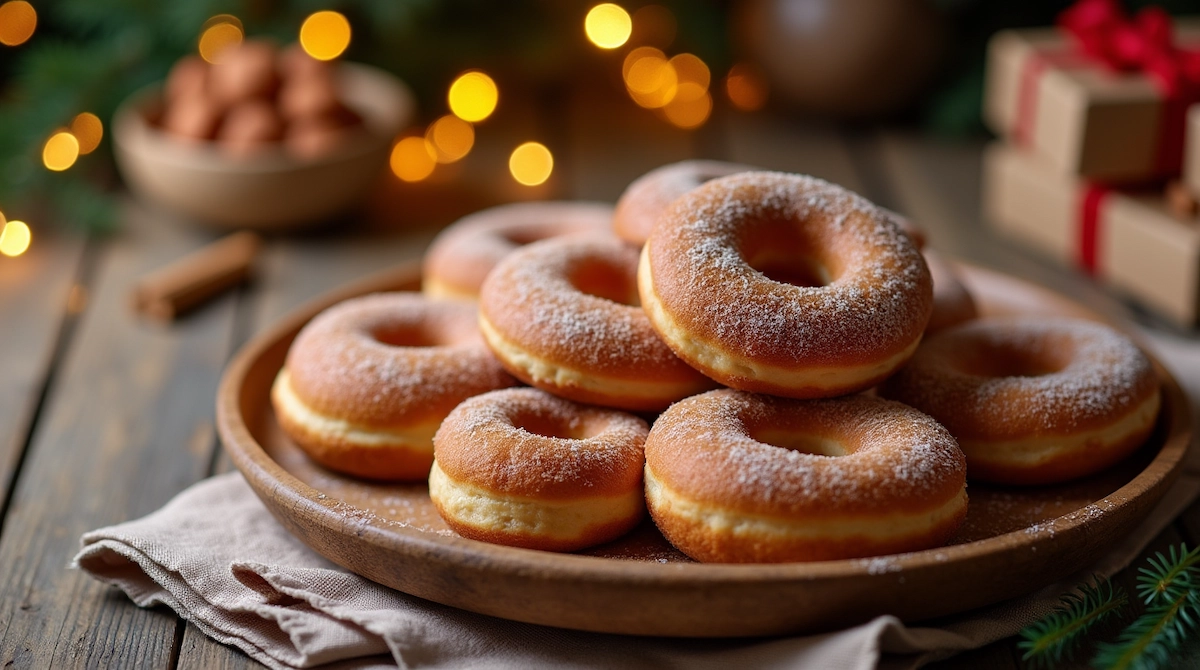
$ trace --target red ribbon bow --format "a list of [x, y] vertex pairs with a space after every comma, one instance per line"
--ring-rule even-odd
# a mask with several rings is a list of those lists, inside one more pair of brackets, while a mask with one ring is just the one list
[[1184, 50], [1174, 45], [1172, 21], [1169, 15], [1159, 7], [1145, 7], [1130, 19], [1115, 0], [1080, 0], [1059, 15], [1059, 25], [1073, 35], [1084, 53], [1116, 71], [1144, 71], [1158, 83], [1167, 98], [1181, 98], [1189, 100], [1200, 98], [1200, 50]]

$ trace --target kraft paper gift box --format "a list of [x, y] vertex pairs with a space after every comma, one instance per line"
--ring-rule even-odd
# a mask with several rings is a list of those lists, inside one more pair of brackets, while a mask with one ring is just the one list
[[[1100, 6], [1102, 11], [1120, 12], [1108, 1], [1082, 2], [1064, 13], [1062, 23], [1070, 27], [1003, 31], [993, 36], [988, 48], [984, 110], [984, 121], [998, 134], [1043, 156], [1057, 172], [1112, 183], [1134, 183], [1178, 175], [1181, 163], [1185, 109], [1200, 96], [1200, 20], [1171, 21], [1160, 11], [1152, 12], [1154, 20], [1143, 20], [1142, 14], [1129, 20], [1118, 13], [1105, 19], [1112, 29], [1092, 30], [1070, 15], [1082, 5]], [[1156, 54], [1138, 63], [1108, 42], [1124, 47], [1125, 41], [1156, 46], [1134, 51]]]
[[1161, 190], [1138, 193], [1116, 191], [1061, 172], [1042, 157], [1012, 146], [997, 143], [986, 149], [983, 166], [983, 205], [985, 217], [1000, 232], [1063, 263], [1092, 274], [1096, 279], [1182, 326], [1196, 324], [1200, 299], [1200, 220], [1177, 217], [1169, 211]]

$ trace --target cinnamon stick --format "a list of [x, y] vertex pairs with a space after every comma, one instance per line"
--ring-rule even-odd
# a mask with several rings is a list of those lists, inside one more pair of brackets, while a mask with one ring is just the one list
[[134, 308], [139, 313], [154, 320], [168, 322], [248, 278], [263, 241], [258, 235], [248, 232], [239, 232], [221, 239], [181, 258], [139, 279], [133, 289]]

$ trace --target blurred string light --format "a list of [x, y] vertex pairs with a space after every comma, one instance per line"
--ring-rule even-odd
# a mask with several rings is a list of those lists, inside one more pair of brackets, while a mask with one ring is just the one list
[[419, 182], [430, 176], [436, 166], [436, 151], [429, 141], [423, 136], [410, 136], [402, 139], [394, 146], [390, 156], [390, 166], [394, 174], [400, 179], [407, 182]]
[[31, 231], [26, 223], [16, 220], [5, 222], [0, 233], [0, 253], [6, 256], [13, 257], [21, 255], [29, 248], [31, 241]]
[[88, 155], [98, 147], [103, 136], [103, 125], [100, 119], [94, 114], [85, 112], [75, 116], [69, 127], [71, 133], [78, 141], [80, 155]]
[[75, 163], [80, 153], [80, 143], [72, 133], [64, 130], [55, 133], [47, 140], [43, 148], [42, 157], [44, 166], [48, 169], [54, 171], [65, 171]]
[[625, 44], [631, 35], [633, 23], [629, 14], [618, 5], [610, 3], [605, 3], [594, 6], [585, 16], [585, 33], [590, 41], [597, 46], [604, 49], [615, 49]]
[[489, 117], [494, 111], [498, 102], [498, 89], [492, 78], [480, 71], [469, 71], [456, 78], [451, 84], [448, 94], [448, 103], [452, 112], [461, 119], [468, 122], [477, 123]]
[[351, 39], [351, 27], [346, 17], [338, 12], [326, 10], [313, 13], [303, 22], [298, 38], [304, 51], [314, 58], [325, 61], [331, 60], [341, 55], [349, 46]]
[[435, 158], [438, 163], [452, 163], [461, 159], [469, 153], [474, 143], [475, 135], [473, 125], [451, 114], [443, 116], [430, 125], [426, 132], [425, 137], [435, 151]]
[[35, 31], [37, 23], [37, 14], [32, 5], [24, 0], [14, 0], [0, 4], [0, 43], [9, 46], [18, 46], [27, 41]]
[[738, 109], [744, 111], [756, 111], [765, 106], [768, 96], [768, 86], [764, 75], [754, 66], [744, 63], [734, 64], [725, 78], [725, 92], [731, 103]]
[[678, 87], [678, 78], [674, 68], [660, 50], [650, 47], [640, 47], [628, 53], [623, 64], [624, 79], [626, 87], [630, 95], [637, 104], [645, 108], [654, 109], [663, 107], [674, 98]]
[[544, 183], [550, 176], [553, 170], [553, 157], [548, 148], [538, 142], [527, 142], [515, 148], [510, 156], [509, 163], [510, 172], [515, 180], [526, 186], [535, 186]]
[[240, 20], [235, 16], [228, 14], [219, 14], [208, 19], [203, 26], [198, 43], [198, 50], [201, 57], [209, 63], [217, 63], [221, 60], [223, 52], [230, 48], [239, 45], [244, 39], [244, 29]]

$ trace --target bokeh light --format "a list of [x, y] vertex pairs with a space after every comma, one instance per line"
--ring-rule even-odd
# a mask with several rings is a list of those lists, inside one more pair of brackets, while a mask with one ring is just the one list
[[510, 172], [516, 181], [527, 186], [535, 186], [544, 183], [550, 176], [553, 170], [553, 157], [548, 148], [538, 142], [527, 142], [515, 148], [510, 156], [509, 163]]
[[688, 129], [693, 129], [703, 125], [710, 115], [712, 108], [712, 99], [709, 93], [693, 82], [684, 82], [679, 85], [677, 96], [661, 109], [668, 121], [679, 128]]
[[765, 106], [768, 96], [768, 86], [764, 75], [754, 66], [744, 63], [733, 65], [725, 79], [725, 91], [731, 103], [738, 109], [745, 111], [756, 111]]
[[[711, 74], [707, 65], [698, 57], [689, 53], [684, 53], [672, 57], [669, 61], [676, 74], [679, 85], [674, 100], [683, 98], [687, 101], [698, 99], [708, 91], [711, 81]], [[685, 84], [692, 84], [686, 87]]]
[[17, 46], [27, 41], [35, 31], [37, 23], [37, 14], [32, 5], [24, 0], [14, 0], [0, 4], [0, 43], [9, 46]]
[[14, 220], [6, 222], [0, 232], [0, 252], [6, 256], [13, 257], [21, 255], [29, 248], [31, 241], [31, 232], [28, 226], [23, 221]]
[[410, 182], [422, 181], [431, 175], [436, 166], [436, 153], [430, 142], [421, 136], [410, 136], [402, 139], [394, 146], [390, 158], [390, 166], [394, 174], [403, 181]]
[[615, 49], [625, 44], [631, 35], [632, 29], [632, 21], [628, 12], [616, 4], [604, 3], [594, 6], [585, 17], [585, 32], [589, 40], [598, 47], [605, 49]]
[[223, 52], [242, 43], [244, 36], [244, 30], [240, 20], [230, 14], [221, 14], [210, 18], [204, 25], [198, 43], [198, 51], [200, 56], [209, 63], [219, 63]]
[[498, 89], [494, 81], [485, 72], [471, 71], [461, 75], [451, 84], [448, 94], [448, 103], [452, 112], [462, 120], [474, 123], [484, 120], [492, 114], [498, 104]]
[[636, 10], [632, 16], [632, 34], [630, 38], [630, 43], [644, 46], [650, 46], [666, 49], [674, 42], [677, 31], [677, 22], [671, 11], [662, 5], [645, 5]]
[[474, 128], [471, 124], [453, 115], [445, 115], [430, 125], [426, 133], [425, 137], [434, 148], [437, 162], [442, 163], [450, 163], [460, 160], [468, 154], [473, 146], [475, 138]]
[[676, 96], [678, 85], [678, 77], [674, 68], [661, 51], [647, 47], [639, 47], [628, 54], [623, 65], [624, 78], [627, 90], [635, 102], [642, 107], [654, 109], [663, 107]]
[[342, 54], [351, 42], [351, 27], [345, 16], [335, 11], [327, 11], [315, 12], [305, 20], [300, 29], [299, 40], [304, 51], [314, 58], [325, 61], [331, 60]]
[[53, 171], [64, 171], [71, 167], [76, 161], [80, 152], [80, 144], [74, 135], [67, 131], [59, 131], [50, 137], [46, 142], [43, 148], [42, 156], [45, 167]]
[[75, 137], [79, 144], [79, 154], [88, 155], [98, 147], [103, 136], [103, 125], [100, 119], [95, 114], [84, 112], [76, 116], [72, 121], [69, 127], [70, 131]]

